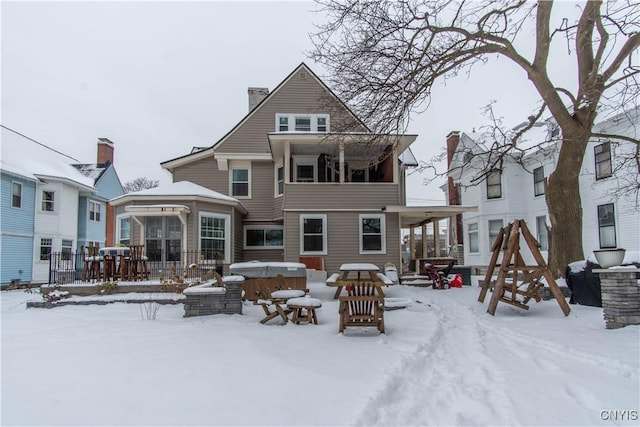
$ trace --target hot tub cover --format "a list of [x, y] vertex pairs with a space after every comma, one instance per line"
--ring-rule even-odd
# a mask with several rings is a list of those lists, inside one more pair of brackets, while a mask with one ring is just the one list
[[306, 267], [304, 263], [286, 262], [270, 262], [250, 261], [252, 262], [232, 263], [229, 268], [230, 273], [244, 276], [248, 278], [264, 278], [275, 277], [280, 274], [284, 277], [306, 277]]

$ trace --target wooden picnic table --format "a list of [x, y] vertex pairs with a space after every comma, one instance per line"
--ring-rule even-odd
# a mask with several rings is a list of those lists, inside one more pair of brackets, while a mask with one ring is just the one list
[[379, 267], [374, 264], [368, 263], [345, 263], [340, 266], [340, 273], [336, 273], [329, 277], [326, 282], [327, 286], [337, 287], [334, 299], [338, 299], [344, 287], [363, 286], [374, 286], [380, 296], [385, 297], [381, 286], [388, 286], [393, 285], [393, 281], [380, 272]]

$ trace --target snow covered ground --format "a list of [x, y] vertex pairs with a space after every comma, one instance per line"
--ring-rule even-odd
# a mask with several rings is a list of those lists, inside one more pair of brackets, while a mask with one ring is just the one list
[[606, 331], [601, 308], [573, 305], [571, 314], [565, 318], [555, 300], [532, 303], [528, 312], [499, 303], [495, 318], [486, 313], [487, 303], [477, 303], [478, 287], [444, 290], [399, 286], [388, 288], [387, 297], [412, 300], [407, 308], [385, 312], [386, 334], [380, 335], [374, 330], [352, 330], [338, 335], [338, 304], [332, 297], [334, 290], [321, 283], [311, 283], [311, 296], [322, 299], [323, 305], [317, 312], [320, 325], [279, 325], [277, 318], [265, 326], [258, 322], [264, 316], [260, 307], [245, 302], [243, 314], [184, 318], [182, 304], [160, 306], [156, 320], [147, 320], [140, 304], [117, 303], [99, 306], [68, 306], [51, 309], [24, 308], [26, 300], [39, 300], [40, 296], [19, 291], [2, 291], [2, 330], [1, 425], [129, 425], [555, 425], [638, 425], [639, 405], [640, 326]]

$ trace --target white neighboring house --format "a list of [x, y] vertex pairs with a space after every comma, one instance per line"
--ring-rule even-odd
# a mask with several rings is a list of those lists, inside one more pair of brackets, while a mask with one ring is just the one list
[[[529, 149], [520, 158], [515, 155], [505, 156], [501, 170], [482, 177], [480, 171], [488, 160], [488, 152], [483, 148], [492, 145], [486, 134], [451, 132], [447, 137], [447, 146], [451, 153], [448, 174], [451, 185], [443, 187], [449, 201], [457, 201], [460, 205], [478, 205], [478, 212], [463, 213], [461, 231], [464, 244], [464, 264], [474, 266], [487, 266], [491, 257], [491, 247], [500, 228], [516, 219], [524, 219], [529, 229], [540, 244], [542, 255], [548, 260], [547, 227], [550, 223], [544, 193], [544, 181], [555, 168], [560, 140], [559, 129], [552, 120], [537, 124], [523, 136], [520, 147]], [[622, 195], [615, 191], [621, 186], [638, 180], [638, 169], [630, 165], [621, 163], [623, 158], [634, 153], [637, 145], [619, 140], [612, 142], [594, 139], [588, 144], [580, 175], [580, 188], [583, 212], [583, 244], [585, 260], [595, 249], [618, 247], [640, 252], [640, 216], [635, 195]], [[640, 107], [596, 124], [594, 132], [625, 135], [636, 139], [640, 137]], [[535, 262], [526, 249], [521, 251], [527, 263]]]

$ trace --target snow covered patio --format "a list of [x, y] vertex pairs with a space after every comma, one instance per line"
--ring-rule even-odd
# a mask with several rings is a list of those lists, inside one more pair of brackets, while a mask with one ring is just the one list
[[2, 425], [484, 425], [638, 425], [640, 326], [605, 330], [602, 308], [572, 305], [570, 315], [565, 318], [554, 300], [533, 304], [529, 312], [500, 304], [495, 317], [486, 313], [487, 304], [477, 303], [479, 287], [439, 290], [396, 285], [385, 290], [388, 298], [411, 299], [409, 307], [385, 312], [386, 335], [373, 330], [338, 332], [338, 302], [332, 298], [334, 290], [323, 283], [309, 282], [310, 295], [323, 301], [317, 312], [319, 325], [279, 325], [277, 319], [261, 326], [262, 309], [246, 301], [241, 315], [221, 315], [185, 318], [182, 304], [160, 306], [156, 320], [145, 319], [138, 304], [68, 306], [51, 309], [25, 309], [28, 300], [40, 300], [42, 296], [19, 291], [2, 291]]

